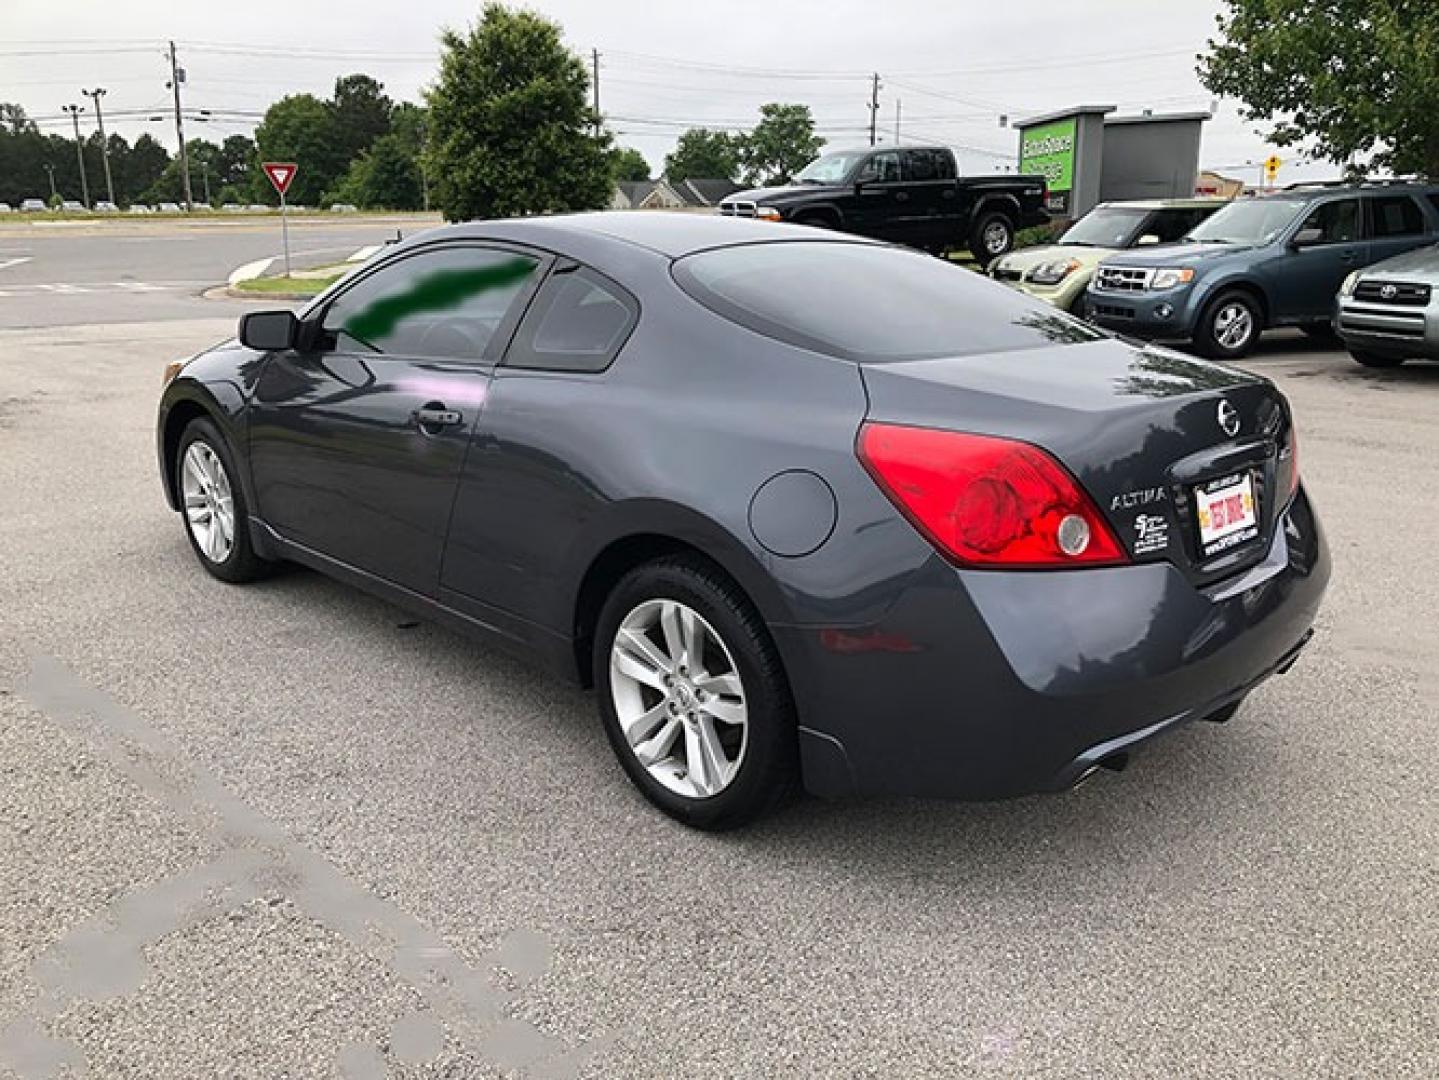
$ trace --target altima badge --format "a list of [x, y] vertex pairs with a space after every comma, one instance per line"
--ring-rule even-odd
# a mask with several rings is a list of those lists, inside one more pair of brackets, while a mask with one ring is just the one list
[[1232, 437], [1238, 434], [1241, 426], [1240, 416], [1234, 406], [1226, 400], [1220, 400], [1217, 411], [1217, 418], [1219, 425], [1226, 435]]

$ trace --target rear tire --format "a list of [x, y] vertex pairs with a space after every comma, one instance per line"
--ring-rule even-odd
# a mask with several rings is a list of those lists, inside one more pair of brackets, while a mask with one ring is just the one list
[[714, 831], [738, 827], [770, 811], [795, 790], [798, 773], [796, 718], [788, 682], [768, 631], [744, 594], [726, 575], [698, 556], [674, 556], [640, 566], [621, 578], [606, 600], [598, 619], [592, 660], [601, 719], [611, 746], [628, 776], [645, 797], [666, 814], [691, 827]]
[[1263, 320], [1259, 305], [1251, 295], [1241, 290], [1231, 290], [1221, 294], [1210, 303], [1201, 316], [1195, 334], [1195, 343], [1204, 355], [1221, 360], [1236, 360], [1248, 355], [1262, 332]]
[[969, 239], [969, 250], [982, 268], [987, 268], [990, 263], [1013, 249], [1015, 236], [1014, 225], [1008, 216], [1001, 212], [990, 212], [980, 216], [973, 225]]
[[207, 419], [194, 419], [184, 428], [176, 452], [175, 475], [185, 532], [202, 567], [213, 576], [228, 583], [245, 583], [265, 577], [274, 565], [258, 556], [250, 543], [248, 510], [231, 451], [215, 424]]
[[1403, 364], [1407, 358], [1361, 350], [1349, 349], [1350, 355], [1357, 362], [1365, 367], [1377, 369], [1395, 368]]

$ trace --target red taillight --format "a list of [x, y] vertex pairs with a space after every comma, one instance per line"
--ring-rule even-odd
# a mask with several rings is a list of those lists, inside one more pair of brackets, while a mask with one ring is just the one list
[[1093, 503], [1064, 468], [1044, 451], [1027, 443], [997, 437], [880, 423], [867, 423], [861, 428], [857, 449], [860, 460], [885, 493], [929, 540], [954, 561], [971, 566], [1022, 568], [1109, 565], [1127, 562], [1125, 552]]

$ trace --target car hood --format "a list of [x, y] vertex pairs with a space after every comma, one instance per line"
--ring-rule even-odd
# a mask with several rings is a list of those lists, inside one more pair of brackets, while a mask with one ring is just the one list
[[1122, 249], [1105, 248], [1076, 245], [1047, 245], [1042, 247], [1027, 248], [1007, 254], [1000, 262], [1008, 269], [1026, 272], [1044, 263], [1066, 259], [1074, 259], [1084, 268], [1091, 269], [1099, 264], [1103, 259], [1119, 253]]
[[1191, 242], [1139, 249], [1133, 249], [1119, 253], [1106, 260], [1109, 264], [1131, 267], [1168, 267], [1200, 264], [1225, 258], [1239, 253], [1254, 250], [1252, 245]]
[[730, 194], [723, 199], [722, 204], [737, 201], [752, 201], [758, 204], [774, 204], [799, 199], [808, 199], [818, 195], [837, 194], [847, 189], [842, 185], [802, 184], [794, 184], [748, 189]]
[[1367, 278], [1402, 275], [1407, 279], [1419, 278], [1434, 283], [1439, 283], [1439, 245], [1433, 245], [1407, 252], [1373, 265], [1363, 271], [1362, 277]]

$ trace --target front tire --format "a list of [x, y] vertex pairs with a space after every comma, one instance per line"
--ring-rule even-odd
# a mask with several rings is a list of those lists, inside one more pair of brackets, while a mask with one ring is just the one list
[[998, 211], [982, 215], [974, 224], [969, 241], [970, 252], [983, 268], [987, 268], [990, 263], [1008, 253], [1013, 248], [1015, 235], [1014, 225], [1008, 216]]
[[741, 826], [772, 809], [794, 789], [798, 771], [796, 721], [788, 683], [776, 650], [763, 623], [743, 593], [722, 572], [698, 557], [673, 557], [640, 566], [621, 579], [606, 600], [597, 625], [593, 657], [601, 719], [611, 746], [633, 784], [662, 812], [692, 827], [717, 831]]
[[195, 419], [187, 425], [178, 443], [175, 472], [187, 537], [202, 566], [214, 577], [230, 583], [244, 583], [264, 577], [273, 565], [257, 556], [250, 542], [248, 510], [230, 449], [215, 425], [209, 419]]
[[1358, 363], [1368, 368], [1381, 369], [1395, 368], [1406, 362], [1404, 357], [1372, 352], [1364, 350], [1349, 349], [1350, 355]]
[[1205, 310], [1196, 329], [1195, 342], [1204, 355], [1221, 360], [1236, 360], [1248, 355], [1257, 341], [1263, 328], [1262, 314], [1258, 304], [1249, 294], [1235, 289], [1219, 295]]

